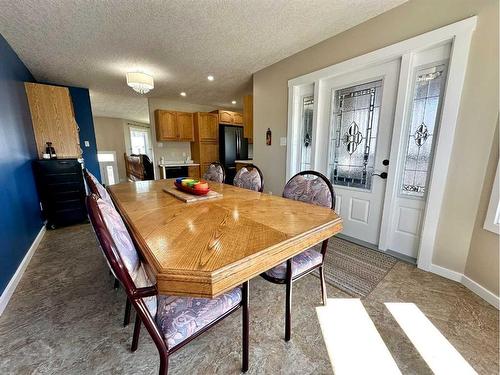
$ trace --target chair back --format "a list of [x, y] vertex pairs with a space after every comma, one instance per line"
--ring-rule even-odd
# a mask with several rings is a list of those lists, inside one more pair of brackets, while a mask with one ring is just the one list
[[102, 212], [99, 207], [102, 203], [107, 204], [95, 194], [91, 194], [85, 199], [90, 220], [96, 234], [98, 240], [110, 266], [123, 286], [127, 296], [139, 317], [151, 336], [157, 347], [161, 356], [168, 356], [168, 350], [167, 344], [155, 321], [155, 316], [148, 305], [148, 300], [157, 303], [157, 298], [158, 292], [155, 285], [144, 287], [139, 287], [137, 279], [134, 281], [122, 257], [119, 252], [114, 238], [109, 229]]
[[84, 169], [84, 178], [88, 188], [89, 192], [95, 194], [100, 198], [112, 204], [112, 199], [108, 193], [105, 187], [101, 184], [100, 183], [95, 176], [86, 169]]
[[212, 162], [204, 173], [203, 178], [204, 179], [208, 181], [211, 181], [219, 183], [224, 183], [225, 179], [225, 171], [223, 165], [218, 162]]
[[238, 171], [235, 176], [233, 181], [233, 185], [239, 187], [260, 192], [263, 192], [264, 186], [264, 180], [263, 175], [260, 169], [256, 166], [252, 164], [247, 164]]
[[[114, 274], [124, 287], [129, 297], [136, 296], [136, 292], [141, 288], [154, 287], [154, 283], [150, 281], [149, 277], [125, 225], [119, 214], [113, 206], [96, 195], [91, 193], [86, 200], [87, 208], [90, 220], [107, 261]], [[156, 316], [157, 302], [156, 296], [150, 296], [143, 301], [152, 317]]]
[[284, 188], [282, 197], [309, 203], [334, 209], [335, 207], [335, 194], [331, 182], [322, 174], [318, 172], [310, 170], [299, 172], [288, 181]]
[[124, 157], [127, 177], [129, 181], [135, 181], [154, 180], [154, 167], [148, 156], [144, 154], [134, 154], [128, 155], [124, 152]]

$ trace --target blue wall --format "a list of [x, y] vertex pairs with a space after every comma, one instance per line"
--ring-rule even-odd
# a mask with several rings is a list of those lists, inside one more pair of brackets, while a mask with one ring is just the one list
[[[85, 161], [85, 167], [95, 176], [101, 181], [99, 167], [97, 159], [97, 151], [94, 127], [93, 119], [89, 94], [89, 90], [85, 88], [69, 87], [70, 94], [72, 98], [73, 105], [75, 113], [75, 117], [80, 129], [79, 135], [81, 148], [83, 152], [83, 157]], [[90, 145], [89, 147], [85, 147], [84, 141], [89, 141]]]
[[18, 267], [42, 226], [39, 203], [30, 161], [36, 158], [37, 154], [29, 109], [23, 82], [28, 81], [35, 81], [30, 72], [0, 34], [0, 206], [1, 210], [0, 223], [0, 293], [3, 291]]

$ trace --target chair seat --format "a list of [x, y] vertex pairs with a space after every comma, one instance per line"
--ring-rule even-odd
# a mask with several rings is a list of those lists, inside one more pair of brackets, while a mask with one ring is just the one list
[[217, 319], [222, 315], [240, 303], [242, 299], [241, 287], [238, 287], [214, 299], [158, 295], [158, 306], [156, 318], [157, 325], [163, 333], [164, 337], [170, 348], [185, 340]]
[[[322, 260], [322, 255], [317, 251], [312, 249], [308, 249], [292, 258], [292, 277], [296, 276], [300, 274], [317, 265], [321, 264]], [[284, 262], [266, 272], [267, 275], [276, 279], [284, 280], [286, 277], [287, 263]]]

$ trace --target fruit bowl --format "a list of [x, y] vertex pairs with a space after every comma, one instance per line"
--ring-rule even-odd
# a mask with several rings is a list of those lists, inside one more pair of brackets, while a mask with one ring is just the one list
[[182, 177], [184, 178], [177, 178], [174, 184], [179, 190], [192, 194], [197, 195], [206, 195], [210, 190], [208, 183], [206, 181]]

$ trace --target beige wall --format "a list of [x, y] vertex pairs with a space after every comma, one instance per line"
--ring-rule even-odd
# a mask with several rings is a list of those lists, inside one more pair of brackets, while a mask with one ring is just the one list
[[[413, 0], [279, 62], [254, 74], [254, 161], [263, 171], [266, 182], [266, 190], [280, 195], [285, 182], [286, 148], [279, 146], [279, 138], [287, 135], [287, 80], [375, 50], [474, 15], [478, 15], [478, 24], [473, 36], [452, 157], [447, 184], [447, 191], [439, 224], [433, 263], [460, 273], [464, 272], [471, 241], [482, 186], [490, 153], [491, 140], [495, 130], [499, 100], [498, 91], [498, 0]], [[269, 126], [273, 132], [273, 146], [265, 146], [265, 132]]]
[[[158, 142], [156, 139], [156, 132], [154, 111], [158, 109], [179, 111], [184, 112], [209, 112], [215, 110], [216, 108], [209, 106], [189, 103], [184, 101], [176, 101], [158, 98], [150, 98], [148, 100], [152, 137], [154, 156], [155, 154], [155, 164], [158, 165], [160, 158], [164, 157], [166, 161], [182, 161], [184, 152], [189, 159], [191, 154], [190, 146], [190, 142]], [[156, 178], [159, 178], [160, 175], [158, 166], [156, 169]]]
[[499, 255], [500, 251], [499, 246], [499, 236], [483, 228], [492, 190], [494, 180], [499, 159], [499, 130], [497, 121], [497, 127], [491, 150], [489, 161], [487, 167], [487, 173], [484, 181], [478, 209], [475, 222], [470, 249], [467, 259], [465, 270], [465, 275], [477, 282], [496, 295], [499, 295]]
[[137, 123], [119, 118], [98, 117], [94, 117], [94, 124], [97, 147], [97, 151], [115, 151], [117, 159], [118, 173], [120, 182], [127, 181], [124, 158], [124, 153], [130, 154], [130, 150], [127, 150], [127, 139], [128, 135], [127, 130], [129, 125], [131, 124], [148, 127], [148, 124]]

